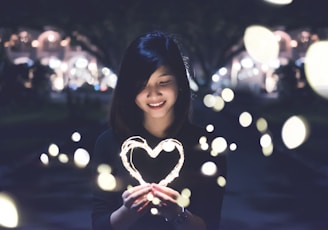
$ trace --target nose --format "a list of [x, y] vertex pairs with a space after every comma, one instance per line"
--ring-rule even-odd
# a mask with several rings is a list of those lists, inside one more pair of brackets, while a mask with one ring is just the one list
[[156, 86], [147, 86], [146, 91], [147, 89], [147, 97], [155, 97], [161, 95], [161, 93], [159, 87], [155, 85]]

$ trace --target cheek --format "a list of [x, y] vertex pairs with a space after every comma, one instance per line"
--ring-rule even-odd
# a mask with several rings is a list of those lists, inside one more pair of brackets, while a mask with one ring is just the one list
[[143, 101], [143, 97], [142, 93], [140, 93], [136, 96], [135, 101], [135, 102], [140, 109], [142, 105], [142, 103], [144, 100]]
[[175, 100], [178, 98], [178, 92], [179, 94], [178, 88], [174, 87], [176, 88], [173, 88], [171, 92], [172, 96]]

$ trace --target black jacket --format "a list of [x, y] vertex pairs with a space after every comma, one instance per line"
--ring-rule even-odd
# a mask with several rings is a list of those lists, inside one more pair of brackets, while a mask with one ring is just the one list
[[[215, 157], [211, 156], [211, 141], [217, 136], [212, 133], [208, 133], [204, 129], [188, 124], [183, 127], [178, 135], [168, 138], [174, 138], [183, 144], [185, 160], [178, 178], [171, 182], [168, 186], [180, 192], [185, 188], [191, 189], [190, 205], [186, 208], [194, 214], [203, 218], [207, 225], [207, 230], [219, 230], [220, 216], [224, 193], [224, 189], [218, 185], [217, 179], [220, 175], [226, 178], [226, 153], [222, 153]], [[112, 130], [110, 128], [98, 137], [91, 160], [92, 164], [93, 194], [92, 226], [94, 230], [100, 230], [111, 229], [109, 218], [112, 212], [119, 208], [122, 204], [122, 199], [121, 195], [128, 185], [135, 185], [139, 184], [137, 180], [132, 177], [124, 167], [119, 155], [121, 148], [114, 135]], [[135, 149], [133, 155], [133, 162], [135, 166], [140, 172], [146, 182], [159, 182], [174, 166], [178, 159], [178, 154], [171, 153], [159, 154], [157, 158], [153, 159], [148, 156], [143, 150]], [[163, 217], [157, 216], [150, 214], [146, 214], [130, 228], [132, 229], [141, 230], [155, 229], [158, 230], [162, 229], [169, 230], [174, 228], [170, 223], [165, 221]], [[106, 164], [110, 166], [111, 170], [111, 174], [115, 177], [116, 185], [115, 189], [111, 191], [103, 191], [97, 184], [98, 173], [97, 168], [101, 164]], [[135, 136], [140, 136], [146, 140], [149, 146], [153, 148], [161, 141], [166, 138], [160, 139], [153, 136], [145, 130], [143, 130]], [[217, 166], [217, 170], [214, 176], [206, 176], [201, 173], [201, 168], [204, 163], [209, 161], [214, 162]], [[200, 148], [199, 140], [202, 136], [206, 137], [209, 148], [205, 151]]]

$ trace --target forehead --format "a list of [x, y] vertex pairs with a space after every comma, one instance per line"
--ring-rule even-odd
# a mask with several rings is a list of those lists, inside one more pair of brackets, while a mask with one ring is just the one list
[[166, 76], [170, 76], [174, 77], [174, 76], [171, 70], [169, 70], [171, 69], [165, 66], [161, 66], [152, 73], [149, 79], [153, 78], [157, 78]]

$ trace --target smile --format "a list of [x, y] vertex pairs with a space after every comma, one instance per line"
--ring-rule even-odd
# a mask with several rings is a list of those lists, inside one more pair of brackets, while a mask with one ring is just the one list
[[157, 103], [149, 103], [148, 106], [153, 107], [160, 107], [166, 102], [164, 101]]

